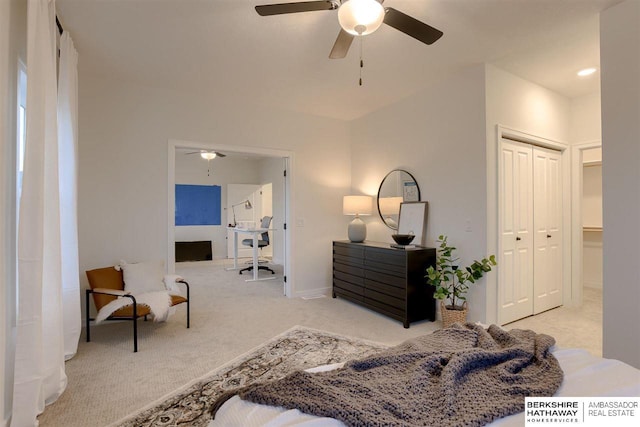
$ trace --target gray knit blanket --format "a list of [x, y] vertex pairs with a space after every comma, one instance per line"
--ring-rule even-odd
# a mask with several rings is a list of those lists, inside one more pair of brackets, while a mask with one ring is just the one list
[[312, 415], [335, 418], [350, 426], [481, 426], [499, 418], [524, 411], [524, 396], [552, 396], [561, 384], [563, 373], [556, 359], [549, 351], [555, 341], [552, 337], [527, 330], [506, 331], [494, 325], [486, 329], [474, 324], [456, 325], [408, 341], [369, 357], [349, 362], [342, 368], [333, 371], [317, 373], [295, 372], [277, 381], [251, 385], [221, 397], [214, 407], [214, 413], [224, 401], [235, 394], [247, 401], [301, 411]]

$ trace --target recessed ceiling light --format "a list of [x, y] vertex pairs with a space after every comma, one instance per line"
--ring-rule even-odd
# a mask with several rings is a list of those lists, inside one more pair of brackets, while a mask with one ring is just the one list
[[580, 70], [577, 74], [577, 75], [582, 77], [590, 75], [596, 72], [597, 71], [596, 68], [585, 68], [587, 69]]

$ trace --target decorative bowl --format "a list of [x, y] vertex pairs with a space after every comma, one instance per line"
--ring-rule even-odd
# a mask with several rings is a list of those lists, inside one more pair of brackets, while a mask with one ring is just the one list
[[411, 234], [393, 234], [392, 237], [397, 244], [402, 245], [407, 245], [411, 243], [415, 237], [415, 235]]

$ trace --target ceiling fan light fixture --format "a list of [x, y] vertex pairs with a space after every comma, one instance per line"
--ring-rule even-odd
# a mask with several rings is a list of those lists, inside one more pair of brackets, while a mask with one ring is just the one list
[[200, 154], [203, 159], [207, 160], [211, 160], [217, 157], [215, 152], [201, 152]]
[[338, 10], [338, 19], [341, 27], [347, 32], [353, 35], [367, 35], [372, 33], [378, 29], [382, 23], [385, 15], [384, 7], [377, 0], [348, 0], [341, 5]]

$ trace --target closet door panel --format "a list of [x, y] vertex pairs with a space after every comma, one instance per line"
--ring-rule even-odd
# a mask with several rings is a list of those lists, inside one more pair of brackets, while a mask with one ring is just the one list
[[535, 232], [534, 241], [534, 314], [554, 308], [562, 304], [562, 212], [561, 155], [557, 151], [534, 147], [533, 152], [534, 160], [533, 164], [534, 184], [534, 228]]
[[499, 323], [504, 324], [531, 315], [533, 311], [533, 205], [532, 148], [525, 144], [502, 140], [501, 161], [499, 173], [500, 211], [499, 287], [498, 291]]

